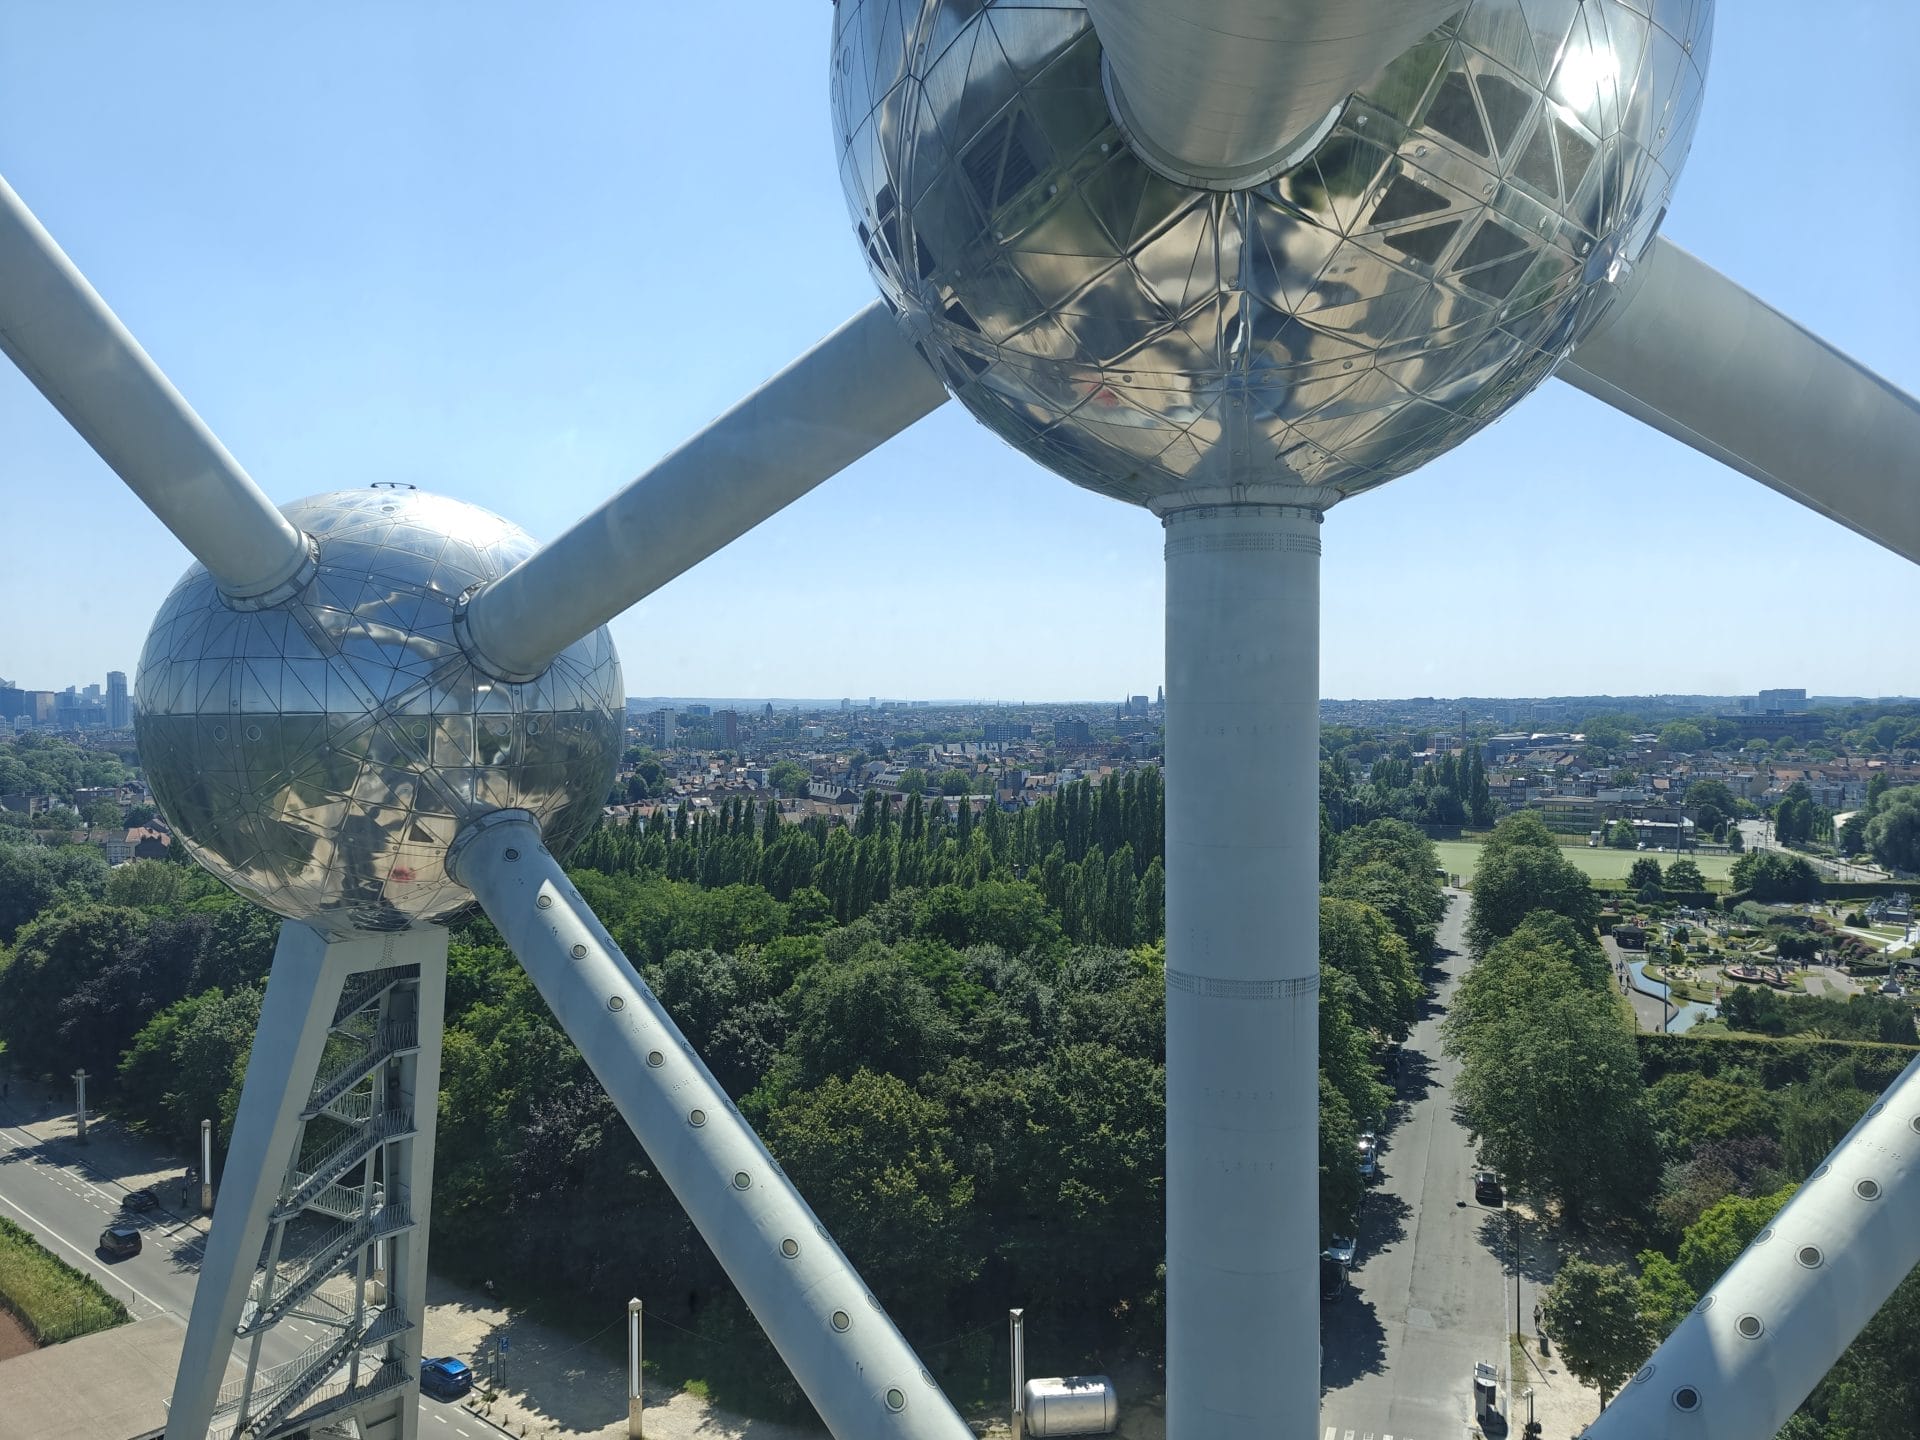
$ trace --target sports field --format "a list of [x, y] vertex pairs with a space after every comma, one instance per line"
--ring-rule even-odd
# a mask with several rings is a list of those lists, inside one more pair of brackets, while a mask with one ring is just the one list
[[[1663, 869], [1679, 857], [1668, 853], [1640, 852], [1580, 845], [1561, 848], [1562, 856], [1593, 879], [1624, 880], [1634, 860], [1649, 857], [1660, 862]], [[1469, 880], [1477, 867], [1482, 844], [1468, 841], [1437, 841], [1440, 862], [1448, 871]], [[1691, 854], [1690, 857], [1709, 881], [1729, 879], [1734, 856]]]

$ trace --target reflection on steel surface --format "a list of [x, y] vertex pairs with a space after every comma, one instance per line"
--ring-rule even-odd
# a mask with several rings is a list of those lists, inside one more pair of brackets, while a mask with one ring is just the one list
[[1083, 486], [1132, 502], [1178, 505], [1180, 492], [1235, 484], [1286, 487], [1288, 503], [1328, 504], [1408, 472], [1487, 425], [1540, 381], [1611, 297], [1620, 268], [1652, 239], [1690, 140], [1704, 84], [1712, 0], [1474, 0], [1355, 95], [1322, 145], [1302, 164], [1255, 189], [1227, 194], [1178, 186], [1152, 171], [1128, 150], [1102, 94], [1099, 44], [1081, 5], [1033, 0], [841, 0], [836, 11], [832, 91], [843, 184], [874, 275], [961, 402], [1012, 445]]
[[135, 729], [156, 802], [195, 858], [262, 906], [330, 933], [400, 929], [415, 921], [447, 918], [472, 898], [444, 872], [445, 851], [464, 822], [497, 808], [523, 809], [536, 816], [552, 849], [561, 854], [597, 822], [621, 743], [624, 704], [618, 660], [604, 628], [568, 647], [536, 681], [507, 685], [474, 670], [453, 630], [456, 604], [469, 587], [504, 573], [536, 548], [524, 531], [474, 506], [409, 490], [371, 489], [318, 496], [285, 507], [285, 515], [319, 544], [318, 571], [299, 596], [279, 607], [248, 612], [229, 607], [202, 566], [191, 568], [164, 602], [144, 648], [135, 686]]

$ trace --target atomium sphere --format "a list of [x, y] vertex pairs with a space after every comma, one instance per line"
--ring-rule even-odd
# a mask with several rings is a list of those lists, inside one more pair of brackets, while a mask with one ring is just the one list
[[1133, 503], [1178, 505], [1178, 494], [1229, 485], [1274, 487], [1288, 503], [1328, 504], [1408, 472], [1490, 423], [1544, 378], [1613, 297], [1625, 266], [1651, 242], [1690, 142], [1703, 88], [1712, 23], [1712, 0], [1475, 0], [1356, 93], [1312, 155], [1266, 184], [1233, 194], [1185, 187], [1154, 173], [1127, 148], [1103, 93], [1100, 45], [1083, 7], [1057, 0], [839, 0], [831, 87], [843, 185], [875, 278], [957, 398], [1020, 451], [1084, 486]]
[[592, 829], [604, 803], [623, 738], [624, 697], [618, 660], [604, 627], [566, 649], [539, 678], [519, 685], [494, 680], [470, 665], [455, 635], [455, 605], [468, 588], [502, 574], [537, 548], [524, 531], [477, 507], [402, 487], [322, 494], [284, 507], [284, 514], [317, 544], [318, 569], [297, 597], [270, 608], [248, 610], [227, 604], [202, 566], [192, 566], [165, 601], [144, 647], [135, 685], [135, 729], [155, 801], [197, 861], [266, 908], [334, 934], [395, 930], [452, 915], [472, 900], [444, 868], [448, 848], [465, 823], [495, 809], [522, 808], [538, 819], [549, 848], [560, 854]]

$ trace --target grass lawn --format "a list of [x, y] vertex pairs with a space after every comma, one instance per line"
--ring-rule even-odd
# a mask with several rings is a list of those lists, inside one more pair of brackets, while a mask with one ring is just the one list
[[[1560, 855], [1593, 879], [1624, 881], [1635, 859], [1652, 858], [1661, 863], [1663, 870], [1679, 857], [1669, 853], [1641, 852], [1582, 846], [1561, 847]], [[1450, 872], [1470, 880], [1476, 869], [1482, 846], [1476, 841], [1436, 841], [1439, 863]], [[1691, 858], [1708, 881], [1730, 879], [1734, 856], [1691, 854]]]
[[42, 1345], [53, 1344], [123, 1323], [130, 1317], [123, 1305], [105, 1292], [97, 1283], [41, 1247], [26, 1230], [0, 1218], [0, 1302], [21, 1319]]

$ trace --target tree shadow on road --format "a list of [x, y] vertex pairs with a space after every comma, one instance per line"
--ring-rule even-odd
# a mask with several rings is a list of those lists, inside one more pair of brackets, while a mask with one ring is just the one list
[[1322, 1304], [1322, 1393], [1347, 1386], [1366, 1376], [1381, 1374], [1385, 1369], [1385, 1332], [1374, 1304], [1349, 1288], [1336, 1299]]

